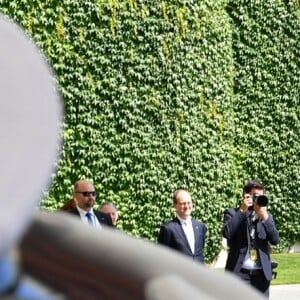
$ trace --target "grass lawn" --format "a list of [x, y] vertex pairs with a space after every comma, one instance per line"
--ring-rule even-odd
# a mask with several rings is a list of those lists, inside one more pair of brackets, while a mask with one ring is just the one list
[[300, 284], [300, 253], [291, 253], [289, 254], [285, 253], [282, 253], [278, 254], [273, 254], [271, 255], [272, 259], [278, 262], [278, 267], [274, 270], [277, 271], [277, 278], [272, 280], [271, 283], [272, 285], [289, 284]]
[[[277, 261], [278, 265], [278, 266], [275, 270], [277, 273], [277, 277], [271, 281], [272, 286], [273, 285], [292, 284], [300, 284], [300, 253], [282, 253], [278, 254], [271, 254], [271, 256], [272, 260]], [[221, 272], [225, 272], [223, 268], [218, 268], [214, 270], [216, 270]]]

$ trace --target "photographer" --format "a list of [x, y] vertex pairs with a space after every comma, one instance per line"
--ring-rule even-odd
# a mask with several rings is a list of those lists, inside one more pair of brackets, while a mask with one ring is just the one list
[[267, 210], [268, 198], [264, 194], [264, 186], [259, 181], [251, 180], [244, 185], [243, 190], [243, 198], [240, 207], [227, 209], [225, 210], [224, 215], [222, 233], [227, 240], [229, 251], [227, 260], [225, 270], [232, 272], [244, 281], [260, 291], [269, 299], [269, 288], [272, 277], [272, 270], [269, 249], [269, 243], [275, 245], [279, 243], [279, 234], [276, 228], [272, 215]]

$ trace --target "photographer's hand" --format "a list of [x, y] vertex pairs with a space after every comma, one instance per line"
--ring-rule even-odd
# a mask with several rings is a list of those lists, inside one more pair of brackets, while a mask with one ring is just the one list
[[249, 194], [244, 194], [243, 196], [243, 200], [241, 204], [240, 209], [241, 212], [245, 212], [248, 211], [249, 207], [251, 207], [253, 204], [252, 196]]
[[258, 205], [254, 202], [254, 205], [253, 205], [255, 213], [264, 221], [266, 221], [268, 218], [269, 217], [267, 212], [267, 208], [266, 206], [262, 207]]

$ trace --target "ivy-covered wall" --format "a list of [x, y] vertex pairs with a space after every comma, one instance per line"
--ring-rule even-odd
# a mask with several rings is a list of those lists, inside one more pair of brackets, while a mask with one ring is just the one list
[[300, 162], [299, 158], [300, 150], [300, 53], [300, 1], [276, 1], [268, 0], [266, 1], [229, 1], [227, 9], [233, 24], [233, 40], [232, 47], [234, 55], [234, 63], [236, 72], [234, 90], [235, 103], [234, 110], [236, 131], [234, 137], [235, 151], [234, 155], [238, 172], [243, 178], [252, 177], [259, 178], [266, 184], [270, 197], [270, 207], [278, 225], [282, 239], [281, 245], [292, 244], [300, 238], [299, 208], [300, 200]]
[[300, 238], [299, 206], [299, 137], [299, 7], [299, 1], [186, 1], [182, 0], [164, 1], [126, 0], [97, 1], [87, 0], [38, 1], [0, 0], [0, 10], [21, 24], [41, 48], [55, 72], [58, 85], [64, 100], [65, 110], [64, 145], [53, 184], [41, 204], [47, 208], [56, 209], [71, 196], [73, 183], [80, 178], [92, 179], [98, 192], [97, 201], [113, 201], [120, 210], [119, 227], [133, 235], [155, 241], [160, 225], [174, 215], [171, 209], [171, 194], [176, 188], [183, 187], [191, 191], [195, 207], [194, 216], [206, 223], [209, 231], [206, 250], [206, 261], [211, 261], [220, 249], [222, 214], [226, 207], [235, 205], [240, 198], [242, 186], [247, 179], [257, 178], [266, 183], [270, 199], [270, 206], [283, 239], [282, 247]]

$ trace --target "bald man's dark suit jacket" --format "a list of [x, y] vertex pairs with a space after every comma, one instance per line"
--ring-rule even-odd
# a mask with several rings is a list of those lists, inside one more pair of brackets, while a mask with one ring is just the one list
[[[111, 217], [109, 215], [99, 211], [95, 211], [94, 209], [94, 214], [95, 214], [100, 224], [103, 225], [114, 227]], [[80, 217], [80, 214], [76, 208], [69, 210], [68, 212], [79, 217]]]
[[[231, 208], [226, 210], [224, 214], [224, 219], [222, 233], [227, 240], [229, 251], [225, 269], [234, 273], [239, 273], [242, 267], [243, 261], [248, 250], [248, 246], [250, 243], [250, 239], [248, 227], [249, 212], [243, 213], [238, 209]], [[270, 281], [272, 278], [272, 273], [271, 262], [269, 252], [269, 243], [273, 245], [278, 244], [280, 240], [278, 231], [277, 230], [272, 215], [268, 212], [269, 217], [267, 221], [258, 220], [257, 225], [255, 241], [261, 262], [263, 271], [266, 279]]]
[[158, 243], [167, 246], [180, 252], [186, 255], [199, 262], [204, 263], [204, 249], [206, 233], [207, 229], [205, 224], [192, 218], [191, 219], [195, 237], [195, 249], [194, 254], [190, 247], [187, 239], [182, 227], [180, 220], [176, 217], [171, 221], [161, 226], [160, 231], [158, 237]]

